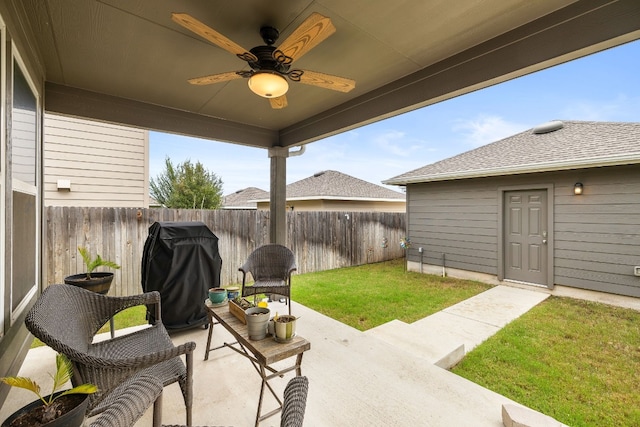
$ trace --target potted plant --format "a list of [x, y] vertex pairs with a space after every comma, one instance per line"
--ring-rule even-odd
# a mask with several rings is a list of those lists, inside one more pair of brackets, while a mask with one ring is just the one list
[[40, 393], [40, 386], [30, 378], [22, 377], [2, 377], [0, 381], [12, 386], [23, 388], [33, 392], [38, 396], [37, 400], [19, 409], [2, 423], [2, 427], [33, 426], [45, 426], [49, 427], [60, 426], [78, 427], [82, 425], [88, 404], [89, 394], [97, 392], [97, 386], [90, 384], [84, 384], [65, 391], [57, 392], [71, 378], [72, 372], [71, 362], [62, 354], [56, 354], [56, 373], [53, 377], [53, 388], [50, 395], [43, 397]]
[[252, 307], [245, 310], [245, 314], [248, 336], [250, 340], [260, 340], [266, 338], [267, 324], [269, 320], [270, 311], [269, 308], [259, 307]]
[[274, 322], [274, 329], [275, 337], [276, 341], [281, 342], [287, 342], [294, 338], [296, 334], [296, 325], [297, 317], [290, 315], [282, 315], [278, 316], [277, 313], [273, 320]]
[[98, 254], [92, 259], [87, 248], [80, 246], [78, 250], [83, 259], [86, 268], [86, 272], [65, 277], [64, 281], [67, 284], [78, 286], [98, 293], [105, 294], [108, 292], [114, 275], [112, 272], [94, 272], [95, 269], [102, 266], [116, 269], [120, 269], [119, 265], [111, 261], [105, 260]]

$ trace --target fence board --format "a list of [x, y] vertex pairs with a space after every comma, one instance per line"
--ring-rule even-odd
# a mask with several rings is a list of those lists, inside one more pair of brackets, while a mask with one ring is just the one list
[[[46, 220], [43, 275], [45, 284], [63, 283], [65, 276], [85, 271], [82, 260], [77, 251], [77, 246], [86, 246], [93, 256], [98, 254], [121, 265], [121, 269], [114, 271], [115, 276], [110, 295], [133, 295], [141, 292], [141, 259], [149, 228], [155, 221], [203, 221], [219, 239], [219, 250], [222, 260], [221, 282], [224, 286], [240, 282], [241, 276], [238, 269], [253, 250], [269, 241], [269, 212], [245, 210], [209, 210], [55, 207], [46, 207], [44, 216]], [[399, 246], [400, 239], [405, 236], [406, 218], [404, 213], [370, 212], [287, 212], [287, 244], [297, 258], [298, 274], [383, 261], [403, 257], [405, 252]], [[385, 239], [389, 244], [384, 247]]]

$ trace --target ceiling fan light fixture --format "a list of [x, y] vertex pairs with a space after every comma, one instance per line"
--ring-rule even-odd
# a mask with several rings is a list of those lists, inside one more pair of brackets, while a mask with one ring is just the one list
[[277, 73], [266, 71], [255, 72], [255, 74], [249, 78], [248, 85], [251, 90], [258, 95], [265, 98], [277, 98], [287, 93], [289, 87], [288, 83], [284, 77]]

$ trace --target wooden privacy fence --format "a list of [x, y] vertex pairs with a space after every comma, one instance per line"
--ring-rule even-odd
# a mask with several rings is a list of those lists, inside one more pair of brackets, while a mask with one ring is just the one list
[[[77, 246], [86, 246], [93, 257], [97, 254], [121, 265], [121, 269], [113, 270], [115, 277], [109, 295], [133, 295], [141, 292], [141, 260], [150, 225], [157, 221], [203, 221], [219, 239], [218, 246], [222, 261], [221, 282], [223, 286], [241, 282], [241, 276], [238, 269], [254, 249], [269, 242], [269, 212], [250, 210], [195, 210], [112, 208], [46, 207], [45, 212], [43, 271], [45, 284], [63, 283], [64, 277], [85, 271], [84, 264], [77, 250]], [[406, 218], [404, 213], [366, 212], [287, 212], [287, 245], [297, 258], [297, 274], [383, 261], [403, 257], [404, 253], [398, 242], [405, 236]]]

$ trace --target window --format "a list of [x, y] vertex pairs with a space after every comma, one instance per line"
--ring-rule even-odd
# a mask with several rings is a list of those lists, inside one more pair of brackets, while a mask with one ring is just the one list
[[13, 86], [12, 127], [11, 132], [12, 154], [12, 178], [30, 186], [35, 188], [36, 184], [36, 145], [37, 147], [36, 99], [18, 63], [14, 61], [13, 68], [14, 79]]
[[12, 231], [11, 240], [11, 283], [10, 304], [12, 320], [21, 312], [29, 298], [37, 289], [39, 279], [39, 234], [37, 225], [39, 220], [39, 200], [38, 196], [39, 134], [38, 97], [19, 57], [16, 53], [12, 65], [13, 101], [11, 107], [11, 126], [9, 130], [9, 146], [12, 152], [10, 169], [11, 175], [11, 207], [6, 214], [11, 216], [10, 222]]

